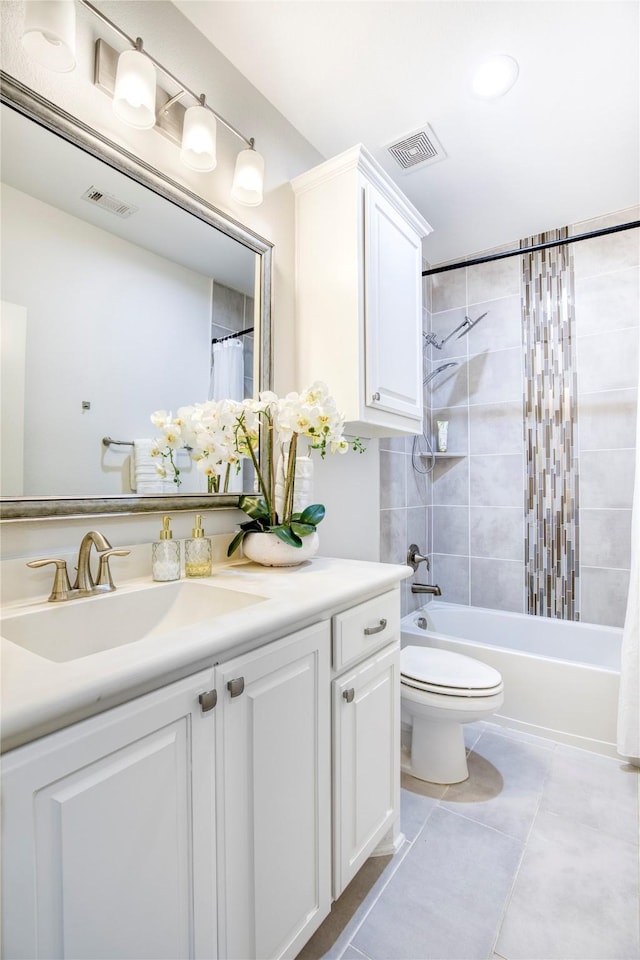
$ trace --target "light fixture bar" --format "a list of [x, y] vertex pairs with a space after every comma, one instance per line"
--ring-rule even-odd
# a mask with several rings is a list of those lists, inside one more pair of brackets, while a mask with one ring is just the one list
[[[94, 16], [115, 32], [135, 50], [138, 46], [137, 40], [132, 38], [92, 4], [87, 0], [79, 0], [80, 4], [90, 11]], [[161, 71], [181, 89], [198, 103], [200, 103], [200, 96], [194, 92], [144, 49], [143, 54]], [[204, 108], [210, 111], [230, 132], [243, 141], [252, 148], [252, 138], [248, 138], [209, 105], [205, 102]]]

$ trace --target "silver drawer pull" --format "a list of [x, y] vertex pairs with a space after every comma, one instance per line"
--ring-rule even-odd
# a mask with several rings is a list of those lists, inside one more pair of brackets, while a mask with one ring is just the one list
[[227, 686], [228, 689], [232, 698], [239, 696], [243, 693], [244, 689], [244, 677], [240, 677], [228, 681]]
[[354, 700], [355, 692], [355, 688], [351, 688], [344, 690], [342, 695], [346, 702], [350, 703]]
[[377, 627], [368, 627], [364, 629], [364, 633], [367, 637], [381, 632], [386, 628], [387, 624], [387, 619], [381, 618]]

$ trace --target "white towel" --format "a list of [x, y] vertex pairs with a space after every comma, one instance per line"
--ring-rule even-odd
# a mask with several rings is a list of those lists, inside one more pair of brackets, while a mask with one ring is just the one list
[[157, 467], [158, 462], [150, 455], [156, 444], [152, 439], [143, 438], [134, 440], [133, 451], [130, 458], [130, 482], [132, 490], [140, 495], [159, 494], [168, 494], [177, 492], [176, 486], [171, 479], [163, 479], [158, 473]]
[[209, 399], [217, 401], [227, 400], [240, 401], [244, 399], [244, 350], [242, 342], [238, 339], [231, 339], [218, 343], [214, 343], [212, 347], [212, 363]]

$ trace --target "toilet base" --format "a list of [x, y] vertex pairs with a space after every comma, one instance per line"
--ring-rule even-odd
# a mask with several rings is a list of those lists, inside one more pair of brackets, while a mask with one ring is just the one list
[[450, 784], [462, 782], [469, 777], [462, 724], [458, 722], [446, 722], [427, 720], [414, 716], [412, 727], [411, 750], [411, 775], [418, 779], [439, 784]]

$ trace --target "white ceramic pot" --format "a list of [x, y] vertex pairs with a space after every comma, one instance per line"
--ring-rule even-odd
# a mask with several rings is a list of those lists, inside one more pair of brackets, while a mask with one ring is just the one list
[[303, 538], [301, 547], [297, 548], [282, 541], [275, 534], [268, 532], [255, 532], [247, 534], [244, 538], [242, 544], [245, 557], [264, 566], [294, 566], [302, 563], [317, 553], [319, 546], [319, 535], [315, 532]]

